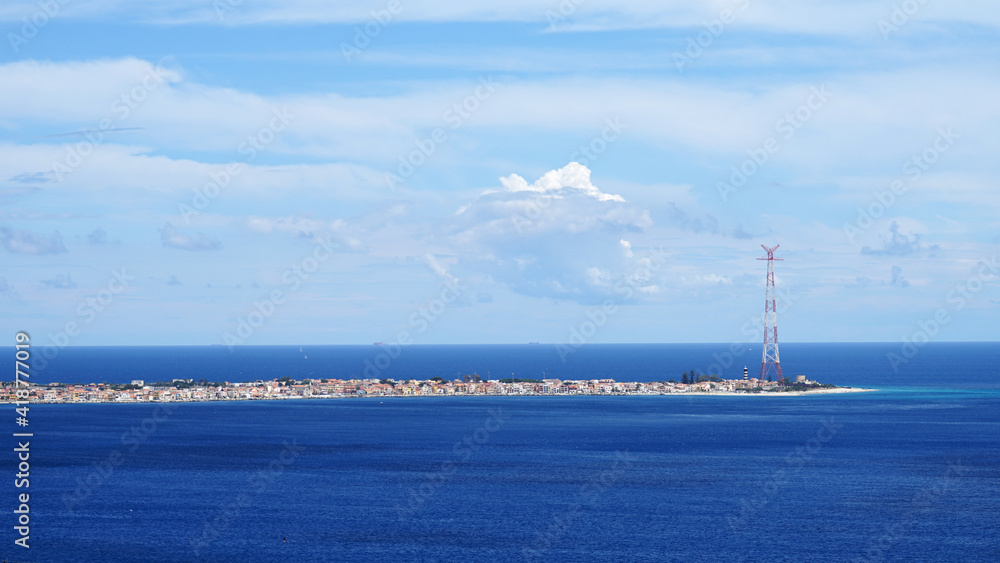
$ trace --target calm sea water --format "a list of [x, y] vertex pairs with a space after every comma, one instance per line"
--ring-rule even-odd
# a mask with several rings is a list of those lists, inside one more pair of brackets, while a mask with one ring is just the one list
[[[995, 561], [1000, 559], [1000, 346], [993, 344], [928, 344], [896, 374], [884, 356], [899, 345], [789, 345], [781, 349], [787, 370], [834, 383], [874, 385], [880, 392], [800, 397], [517, 397], [369, 399], [179, 404], [166, 411], [155, 405], [36, 405], [31, 407], [31, 549], [15, 547], [12, 512], [0, 556], [21, 561]], [[581, 348], [566, 364], [545, 359], [545, 346], [407, 348], [390, 369], [426, 371], [511, 371], [522, 377], [544, 369], [547, 375], [647, 380], [674, 377], [691, 368], [707, 371], [712, 355], [726, 346], [598, 346]], [[231, 371], [254, 373], [285, 364], [294, 376], [314, 359], [336, 367], [364, 363], [364, 354], [305, 346], [301, 363], [297, 347], [237, 350], [122, 348], [66, 350], [42, 373], [59, 381], [167, 379], [165, 375], [237, 380]], [[9, 454], [6, 504], [15, 508], [14, 460]]]

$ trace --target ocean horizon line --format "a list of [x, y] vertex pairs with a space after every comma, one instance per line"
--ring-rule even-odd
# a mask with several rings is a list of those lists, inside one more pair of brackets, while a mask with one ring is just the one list
[[[220, 343], [198, 344], [92, 344], [57, 346], [61, 349], [108, 348], [146, 348], [195, 347], [240, 349], [278, 347], [298, 347], [302, 346], [319, 347], [366, 347], [377, 346], [428, 347], [474, 346], [551, 346], [568, 345], [577, 347], [590, 346], [659, 346], [663, 345], [676, 346], [702, 345], [709, 346], [732, 346], [736, 344], [754, 346], [757, 342], [721, 342], [626, 342], [610, 343], [536, 342], [478, 343], [420, 343], [402, 344], [389, 342], [361, 343], [312, 344], [308, 343], [282, 344], [243, 344], [232, 346]], [[905, 341], [789, 341], [780, 343], [781, 346], [788, 345], [902, 345]], [[999, 340], [940, 340], [920, 344], [920, 346], [951, 344], [1000, 344]], [[14, 345], [4, 345], [0, 348], [14, 348]], [[51, 344], [42, 344], [35, 347], [51, 346]]]

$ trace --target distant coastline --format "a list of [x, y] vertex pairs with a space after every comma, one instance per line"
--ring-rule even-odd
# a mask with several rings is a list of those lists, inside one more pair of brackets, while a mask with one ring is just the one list
[[14, 382], [4, 382], [0, 390], [0, 403], [18, 402], [60, 404], [105, 403], [175, 403], [223, 401], [421, 397], [583, 396], [742, 396], [781, 397], [841, 393], [869, 392], [875, 389], [825, 385], [813, 382], [784, 385], [754, 380], [706, 380], [695, 383], [659, 382], [619, 382], [609, 379], [596, 380], [514, 379], [481, 381], [478, 375], [448, 382], [438, 377], [423, 381], [409, 380], [372, 379], [358, 380], [306, 379], [298, 381], [285, 377], [272, 380], [235, 383], [185, 379], [152, 383], [136, 380], [129, 384], [96, 383], [86, 384], [50, 384], [15, 387]]
[[696, 392], [680, 393], [677, 395], [725, 396], [768, 396], [772, 397], [791, 396], [846, 393], [875, 392], [879, 389], [850, 387], [833, 387], [831, 388], [820, 388], [809, 390], [798, 391], [794, 390], [757, 393], [733, 392]]

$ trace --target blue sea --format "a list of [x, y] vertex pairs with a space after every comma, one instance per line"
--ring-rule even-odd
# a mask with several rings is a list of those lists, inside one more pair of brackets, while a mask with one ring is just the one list
[[[0, 556], [9, 561], [462, 561], [1000, 561], [1000, 343], [931, 343], [902, 356], [900, 344], [784, 344], [781, 349], [785, 375], [803, 374], [823, 382], [878, 388], [876, 392], [795, 397], [504, 397], [406, 398], [154, 404], [31, 405], [30, 489], [14, 488], [15, 454], [7, 453], [8, 526]], [[608, 378], [645, 381], [675, 378], [690, 369], [736, 377], [745, 365], [759, 370], [760, 346], [728, 358], [729, 345], [586, 345], [564, 356], [552, 345], [496, 346], [427, 346], [403, 348], [378, 375], [400, 379], [478, 373], [492, 377]], [[189, 378], [236, 381], [280, 377], [358, 377], [387, 347], [296, 347], [65, 348], [34, 376], [37, 381], [86, 382]], [[14, 545], [16, 493], [30, 492], [30, 549]], [[9, 432], [21, 431], [9, 404]], [[906, 360], [893, 366], [892, 353]]]

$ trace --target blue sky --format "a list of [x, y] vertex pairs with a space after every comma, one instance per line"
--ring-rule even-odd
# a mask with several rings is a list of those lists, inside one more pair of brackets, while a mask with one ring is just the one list
[[8, 335], [22, 329], [56, 345], [165, 344], [360, 344], [407, 339], [415, 343], [567, 342], [583, 328], [587, 342], [756, 342], [765, 289], [761, 244], [776, 245], [781, 341], [902, 341], [922, 332], [934, 340], [997, 340], [1000, 275], [999, 109], [997, 105], [1000, 13], [979, 2], [806, 2], [747, 0], [660, 3], [639, 1], [488, 2], [358, 2], [332, 7], [313, 1], [122, 2], [109, 0], [33, 2], [13, 0], [0, 7], [0, 320]]

